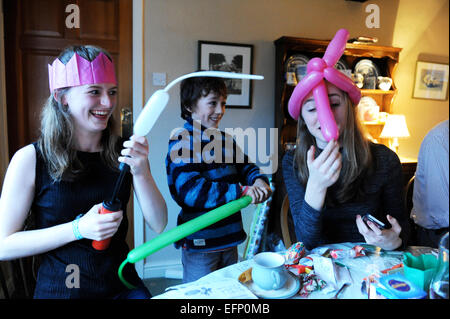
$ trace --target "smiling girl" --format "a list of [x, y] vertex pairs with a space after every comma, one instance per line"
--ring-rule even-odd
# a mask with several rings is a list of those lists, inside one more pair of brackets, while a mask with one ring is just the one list
[[[329, 101], [339, 132], [339, 139], [328, 141], [323, 137], [312, 92], [303, 101], [298, 119], [297, 143], [295, 151], [287, 151], [282, 162], [283, 175], [289, 199], [297, 240], [302, 241], [309, 250], [322, 244], [345, 242], [366, 242], [389, 250], [405, 247], [408, 235], [408, 218], [403, 208], [401, 164], [396, 154], [384, 145], [372, 143], [365, 137], [356, 114], [356, 108], [346, 92], [326, 81]], [[361, 216], [369, 213], [390, 226], [388, 229], [381, 230], [372, 222], [364, 223]]]
[[[126, 210], [132, 183], [147, 224], [156, 232], [162, 232], [167, 222], [167, 207], [151, 175], [148, 159], [149, 146], [145, 137], [135, 136], [126, 141], [113, 134], [114, 122], [112, 115], [117, 103], [117, 85], [113, 63], [107, 52], [95, 46], [75, 46], [65, 49], [49, 68], [50, 95], [43, 109], [41, 119], [41, 131], [38, 141], [22, 148], [13, 156], [5, 177], [0, 204], [0, 260], [9, 260], [29, 256], [40, 255], [40, 265], [34, 294], [34, 298], [147, 298], [151, 296], [133, 267], [126, 269], [127, 275], [138, 288], [130, 292], [120, 281], [117, 274], [118, 266], [126, 257], [129, 249], [125, 241], [128, 225]], [[110, 197], [119, 174], [118, 162], [126, 162], [130, 167], [118, 196], [122, 204], [120, 211], [99, 215], [102, 201]], [[92, 246], [92, 240], [101, 240], [112, 238], [107, 250], [97, 251]], [[28, 214], [35, 220], [35, 230], [22, 230]], [[73, 284], [67, 284], [68, 275], [67, 269], [78, 269], [72, 274]]]

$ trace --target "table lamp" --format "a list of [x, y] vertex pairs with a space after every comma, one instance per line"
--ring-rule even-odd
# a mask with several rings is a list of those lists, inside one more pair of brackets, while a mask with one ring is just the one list
[[405, 138], [410, 136], [407, 126], [405, 116], [398, 114], [389, 114], [386, 120], [385, 124], [381, 133], [379, 137], [381, 138], [385, 138], [389, 139], [389, 147], [397, 153], [399, 144], [398, 142], [398, 138]]

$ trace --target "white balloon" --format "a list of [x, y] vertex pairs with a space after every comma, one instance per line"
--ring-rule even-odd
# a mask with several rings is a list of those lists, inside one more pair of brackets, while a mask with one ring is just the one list
[[134, 126], [134, 134], [138, 136], [146, 136], [150, 131], [165, 108], [167, 104], [169, 99], [169, 95], [166, 91], [162, 90], [157, 90], [150, 98], [146, 104], [144, 108], [140, 114]]
[[134, 134], [138, 136], [146, 136], [151, 130], [164, 109], [167, 106], [169, 98], [168, 90], [177, 83], [187, 78], [194, 77], [200, 77], [204, 76], [211, 77], [232, 78], [261, 80], [265, 78], [260, 75], [245, 74], [219, 71], [200, 71], [198, 72], [190, 73], [179, 77], [168, 84], [165, 89], [158, 90], [151, 96], [138, 117], [134, 126]]

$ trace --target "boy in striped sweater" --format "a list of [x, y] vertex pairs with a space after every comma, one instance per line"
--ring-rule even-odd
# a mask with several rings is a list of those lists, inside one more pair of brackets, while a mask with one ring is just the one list
[[[227, 95], [226, 85], [222, 79], [211, 77], [194, 77], [183, 80], [180, 87], [181, 117], [186, 121], [183, 128], [172, 131], [166, 162], [169, 189], [173, 198], [181, 208], [177, 223], [182, 224], [211, 210], [239, 198], [245, 194], [252, 197], [252, 203], [257, 204], [263, 202], [272, 194], [267, 177], [260, 173], [260, 169], [248, 159], [247, 155], [240, 150], [232, 136], [219, 130], [218, 125], [224, 114]], [[194, 281], [213, 271], [238, 262], [237, 246], [247, 238], [243, 229], [241, 213], [239, 212], [220, 221], [181, 240], [174, 245], [178, 248], [182, 247], [183, 283]]]

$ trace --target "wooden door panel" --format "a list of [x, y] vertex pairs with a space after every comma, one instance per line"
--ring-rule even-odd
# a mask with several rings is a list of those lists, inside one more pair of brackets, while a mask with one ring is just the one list
[[[48, 71], [47, 64], [51, 63], [56, 57], [56, 55], [51, 55], [47, 52], [31, 51], [24, 51], [22, 56], [23, 64], [23, 91], [28, 93], [23, 96], [24, 109], [26, 114], [27, 122], [28, 137], [32, 140], [36, 140], [39, 134], [40, 118], [41, 109], [50, 94], [48, 80]], [[39, 86], [35, 84], [39, 82]]]
[[62, 15], [58, 13], [65, 11], [65, 1], [41, 0], [42, 1], [30, 0], [24, 0], [21, 9], [21, 17], [20, 21], [23, 21], [23, 25], [22, 35], [53, 37], [64, 37], [64, 29], [65, 27], [64, 20], [58, 18]]
[[[111, 55], [114, 61], [119, 87], [118, 105], [114, 113], [115, 120], [120, 124], [120, 109], [126, 107], [131, 109], [132, 93], [131, 43], [132, 35], [131, 31], [132, 19], [132, 1], [128, 0], [18, 0], [16, 1], [4, 1], [6, 77], [8, 124], [10, 158], [20, 148], [34, 141], [38, 135], [39, 123], [39, 116], [42, 106], [49, 94], [47, 64], [52, 62], [62, 49], [70, 45], [93, 44], [106, 49]], [[66, 17], [70, 14], [65, 12], [67, 4], [78, 4], [80, 11], [80, 28], [68, 29], [65, 24]], [[119, 124], [116, 133], [121, 133]]]
[[[80, 22], [84, 27], [80, 29], [80, 39], [94, 39], [117, 40], [119, 35], [118, 30], [119, 2], [116, 0], [111, 1], [99, 0], [79, 0], [80, 16]], [[102, 11], [101, 15], [97, 14]]]

